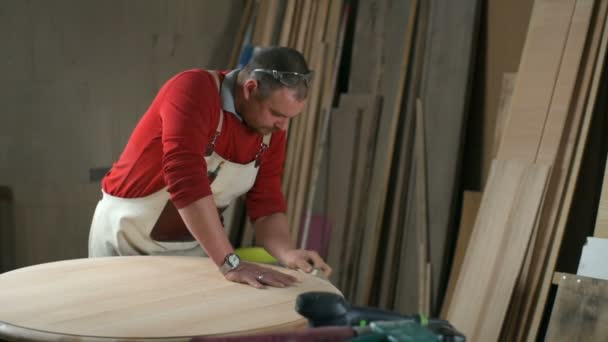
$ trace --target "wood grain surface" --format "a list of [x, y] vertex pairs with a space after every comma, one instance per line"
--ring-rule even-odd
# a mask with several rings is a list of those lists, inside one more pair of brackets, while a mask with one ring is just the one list
[[178, 340], [203, 335], [248, 334], [257, 332], [294, 330], [306, 327], [307, 321], [294, 310], [296, 297], [302, 292], [317, 291], [340, 292], [327, 281], [301, 272], [274, 267], [301, 280], [292, 287], [257, 289], [225, 280], [208, 258], [139, 256], [71, 260], [49, 263], [23, 268], [0, 275], [0, 338], [24, 338], [36, 340], [64, 340], [68, 337], [73, 340], [153, 339]]

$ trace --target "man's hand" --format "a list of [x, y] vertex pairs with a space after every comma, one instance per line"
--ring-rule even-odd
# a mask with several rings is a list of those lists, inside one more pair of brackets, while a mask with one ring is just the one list
[[313, 266], [323, 271], [326, 276], [330, 275], [332, 271], [331, 267], [327, 264], [323, 260], [316, 251], [299, 249], [290, 249], [277, 256], [277, 259], [285, 266], [292, 269], [300, 269], [308, 273], [313, 272]]
[[276, 271], [273, 269], [246, 262], [242, 262], [236, 269], [228, 272], [224, 275], [226, 279], [234, 282], [246, 284], [259, 289], [265, 288], [265, 285], [282, 288], [291, 285], [298, 280], [293, 276]]

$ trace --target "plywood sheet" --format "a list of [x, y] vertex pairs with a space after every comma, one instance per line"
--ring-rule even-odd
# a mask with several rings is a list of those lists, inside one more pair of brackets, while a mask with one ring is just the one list
[[605, 341], [608, 334], [608, 281], [567, 274], [563, 274], [562, 278], [559, 283], [558, 289], [545, 340], [550, 341], [577, 341], [596, 342]]

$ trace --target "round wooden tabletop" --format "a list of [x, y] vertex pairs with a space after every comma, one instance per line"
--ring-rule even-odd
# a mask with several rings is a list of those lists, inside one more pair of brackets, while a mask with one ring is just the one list
[[9, 339], [25, 338], [31, 340], [64, 340], [68, 337], [77, 340], [153, 339], [174, 340], [188, 339], [194, 336], [231, 334], [247, 334], [268, 331], [281, 331], [306, 327], [306, 320], [294, 311], [295, 299], [301, 292], [316, 291], [340, 292], [327, 281], [308, 274], [277, 267], [273, 267], [296, 277], [301, 281], [290, 287], [258, 289], [225, 280], [208, 258], [180, 257], [134, 256], [70, 260], [36, 265], [0, 274], [0, 336]]

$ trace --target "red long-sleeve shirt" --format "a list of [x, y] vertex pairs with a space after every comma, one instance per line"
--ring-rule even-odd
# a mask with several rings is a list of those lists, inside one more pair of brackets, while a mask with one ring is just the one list
[[[135, 198], [147, 196], [167, 186], [172, 200], [177, 208], [182, 208], [201, 198], [211, 194], [206, 165], [204, 158], [205, 148], [210, 141], [217, 128], [222, 101], [213, 76], [207, 71], [196, 69], [179, 73], [164, 84], [150, 106], [137, 125], [122, 154], [102, 181], [102, 186], [105, 192], [116, 197]], [[252, 220], [278, 212], [286, 212], [286, 205], [281, 186], [286, 140], [285, 131], [273, 133], [269, 147], [262, 156], [260, 167], [254, 186], [247, 194], [246, 201], [249, 216]], [[254, 160], [264, 136], [250, 129], [233, 113], [224, 110], [224, 121], [221, 133], [216, 142], [215, 151], [226, 160], [244, 165]], [[224, 80], [227, 72], [220, 72], [220, 80]]]

